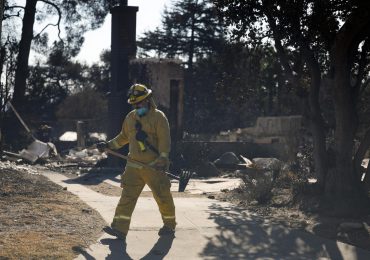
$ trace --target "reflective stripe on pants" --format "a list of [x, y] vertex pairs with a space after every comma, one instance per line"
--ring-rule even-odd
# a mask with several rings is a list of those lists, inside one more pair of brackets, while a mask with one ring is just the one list
[[119, 220], [120, 219], [129, 220], [132, 218], [130, 216], [120, 215], [116, 216], [113, 218]]
[[175, 219], [175, 216], [162, 216], [162, 218], [167, 219]]
[[169, 179], [165, 174], [152, 171], [144, 168], [140, 169], [130, 167], [126, 167], [124, 174], [122, 176], [122, 188], [123, 186], [122, 194], [116, 209], [115, 216], [112, 223], [112, 227], [126, 234], [128, 233], [130, 223], [132, 214], [137, 202], [137, 200], [146, 183], [153, 192], [153, 196], [157, 203], [161, 214], [164, 225], [174, 229], [176, 225], [175, 216], [175, 208], [170, 188], [171, 185]]

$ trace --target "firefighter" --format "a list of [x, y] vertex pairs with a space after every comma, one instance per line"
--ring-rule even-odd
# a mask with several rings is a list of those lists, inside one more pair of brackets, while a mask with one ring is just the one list
[[105, 232], [125, 241], [126, 236], [128, 232], [132, 214], [139, 196], [146, 184], [149, 186], [158, 205], [164, 225], [158, 232], [158, 236], [167, 235], [174, 235], [176, 223], [175, 218], [175, 208], [172, 195], [170, 191], [170, 180], [164, 172], [169, 169], [170, 135], [169, 124], [167, 119], [163, 112], [158, 110], [152, 96], [152, 90], [141, 84], [135, 84], [129, 88], [128, 99], [128, 103], [132, 105], [134, 109], [124, 119], [121, 132], [115, 137], [107, 142], [102, 142], [97, 144], [98, 149], [102, 151], [106, 148], [113, 149], [118, 149], [129, 143], [129, 158], [150, 165], [159, 171], [155, 171], [127, 162], [126, 167], [121, 179], [122, 194], [116, 209], [114, 218], [110, 226], [104, 227]]

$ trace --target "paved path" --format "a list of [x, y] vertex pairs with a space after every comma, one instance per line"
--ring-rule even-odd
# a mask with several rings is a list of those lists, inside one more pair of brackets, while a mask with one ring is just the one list
[[[363, 250], [346, 244], [325, 239], [301, 231], [289, 229], [279, 225], [270, 223], [258, 217], [239, 210], [231, 204], [205, 198], [175, 198], [176, 211], [178, 225], [175, 238], [158, 237], [157, 232], [162, 224], [157, 207], [153, 199], [149, 197], [140, 197], [133, 215], [131, 226], [127, 239], [127, 246], [103, 232], [96, 244], [91, 245], [86, 252], [77, 257], [78, 260], [105, 259], [151, 259], [184, 259], [188, 260], [195, 259], [274, 259], [289, 260], [305, 259], [366, 260], [370, 259], [370, 251]], [[109, 197], [95, 192], [79, 184], [66, 183], [67, 177], [52, 172], [44, 174], [57, 184], [67, 187], [69, 191], [78, 196], [86, 203], [99, 212], [107, 223], [111, 222], [119, 197]], [[206, 183], [199, 182], [199, 187], [205, 187]]]

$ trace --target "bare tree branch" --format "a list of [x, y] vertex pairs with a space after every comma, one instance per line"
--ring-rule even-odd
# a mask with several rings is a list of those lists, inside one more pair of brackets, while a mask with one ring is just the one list
[[356, 9], [349, 17], [337, 33], [334, 45], [332, 49], [331, 55], [332, 59], [340, 64], [348, 64], [350, 57], [349, 53], [354, 53], [354, 49], [357, 49], [360, 42], [366, 39], [368, 35], [367, 33], [363, 33], [364, 31], [368, 32], [367, 28], [368, 28], [370, 23], [368, 17], [368, 13], [360, 9]]
[[57, 26], [58, 30], [58, 38], [62, 41], [61, 37], [60, 36], [61, 31], [60, 26], [61, 19], [62, 17], [62, 13], [59, 7], [55, 4], [49, 1], [45, 0], [38, 0], [40, 1], [50, 5], [54, 7], [58, 13], [58, 19], [57, 23], [53, 24], [49, 24], [44, 27], [34, 38], [36, 38], [49, 26]]
[[[52, 26], [56, 26], [58, 25], [58, 28], [59, 26], [57, 22], [56, 24], [47, 24], [38, 34], [33, 37], [34, 38], [35, 38], [39, 37], [42, 33], [42, 32], [46, 30], [47, 27]], [[62, 39], [60, 37], [60, 32], [59, 27], [58, 29], [59, 30], [58, 37], [61, 41]]]
[[[20, 17], [20, 14], [22, 10], [18, 10], [20, 11], [17, 11], [17, 14], [13, 14], [7, 15], [3, 14], [3, 20], [5, 20], [12, 17]], [[22, 6], [10, 6], [12, 7], [8, 7], [4, 9], [4, 13], [7, 10], [15, 8], [19, 8], [24, 10], [25, 8]]]
[[20, 18], [20, 13], [12, 15], [5, 15], [3, 16], [3, 20], [4, 20], [8, 19], [12, 17], [16, 17]]
[[16, 5], [12, 6], [8, 6], [3, 10], [5, 11], [6, 10], [18, 8], [23, 9], [25, 9], [24, 6], [21, 6]]
[[281, 43], [281, 38], [277, 31], [277, 27], [275, 22], [270, 16], [268, 18], [270, 28], [271, 27], [275, 44], [275, 47], [276, 49], [282, 64], [285, 71], [292, 79], [293, 77], [293, 72], [288, 60], [287, 55]]

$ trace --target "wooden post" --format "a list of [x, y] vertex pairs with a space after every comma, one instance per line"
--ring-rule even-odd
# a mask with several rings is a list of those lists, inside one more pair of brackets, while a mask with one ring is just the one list
[[76, 127], [77, 131], [77, 147], [80, 148], [85, 148], [85, 133], [86, 135], [85, 128], [85, 123], [82, 121], [77, 121]]

